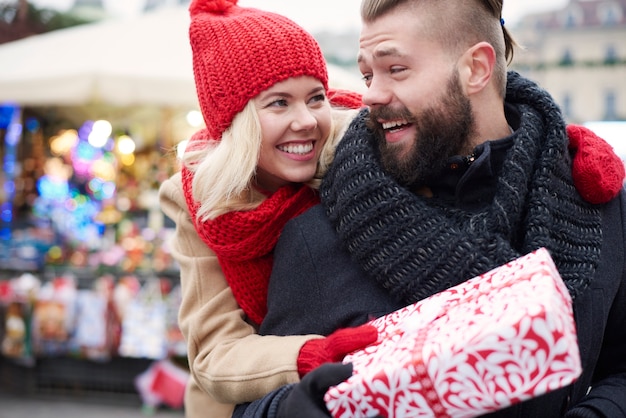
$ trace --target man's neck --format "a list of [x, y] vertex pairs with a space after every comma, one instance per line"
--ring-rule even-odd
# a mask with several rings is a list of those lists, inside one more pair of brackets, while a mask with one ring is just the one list
[[511, 128], [505, 114], [505, 107], [501, 97], [496, 97], [494, 93], [489, 94], [486, 92], [472, 101], [472, 109], [474, 116], [474, 127], [475, 131], [470, 140], [469, 149], [465, 150], [464, 154], [470, 154], [475, 147], [485, 142], [501, 139], [511, 134]]

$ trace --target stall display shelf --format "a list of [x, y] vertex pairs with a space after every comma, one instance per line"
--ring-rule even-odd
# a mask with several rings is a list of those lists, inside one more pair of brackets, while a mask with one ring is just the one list
[[[96, 398], [104, 402], [140, 404], [142, 400], [136, 385], [136, 378], [150, 368], [158, 359], [135, 356], [124, 357], [120, 353], [100, 359], [87, 358], [74, 352], [55, 354], [42, 354], [34, 351], [35, 343], [31, 339], [28, 343], [33, 354], [27, 358], [9, 357], [0, 352], [0, 391], [22, 395], [53, 396], [76, 398]], [[130, 275], [134, 276], [141, 286], [153, 279], [158, 278], [161, 283], [165, 282], [170, 289], [179, 282], [178, 271], [156, 272], [145, 271], [126, 273], [113, 269], [108, 270], [62, 266], [48, 266], [42, 271], [21, 271], [14, 269], [0, 269], [0, 280], [8, 280], [21, 274], [31, 274], [40, 278], [42, 284], [49, 283], [59, 277], [66, 275], [72, 276], [78, 290], [92, 289], [97, 278], [107, 274], [112, 276], [117, 280]], [[0, 342], [6, 334], [6, 317], [9, 304], [5, 301], [0, 300], [0, 317], [4, 320], [0, 324]], [[182, 369], [187, 370], [186, 356], [179, 349], [177, 353], [168, 352], [167, 357]], [[29, 308], [24, 309], [29, 312], [24, 318], [27, 324], [31, 320], [35, 305], [30, 302]], [[176, 312], [175, 306], [169, 306], [167, 311]], [[170, 312], [168, 323], [176, 320]], [[31, 332], [31, 324], [26, 326], [26, 333]]]
[[0, 357], [0, 390], [4, 392], [22, 395], [38, 395], [64, 397], [96, 398], [114, 403], [125, 403], [140, 404], [141, 400], [134, 385], [135, 377], [145, 371], [153, 361], [149, 359], [141, 359], [117, 357], [105, 362], [98, 362], [67, 357], [45, 358], [38, 358], [35, 364], [31, 367], [18, 364], [9, 359]]

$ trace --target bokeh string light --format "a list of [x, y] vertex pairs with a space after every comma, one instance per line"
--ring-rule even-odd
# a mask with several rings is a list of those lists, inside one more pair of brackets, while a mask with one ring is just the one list
[[15, 180], [17, 164], [17, 146], [20, 140], [22, 134], [21, 109], [15, 105], [5, 105], [0, 108], [0, 127], [6, 129], [5, 140], [5, 154], [3, 164], [3, 171], [5, 177], [3, 191], [4, 198], [0, 208], [0, 217], [1, 221], [0, 234], [0, 238], [4, 241], [10, 241], [12, 234], [12, 227], [14, 214], [12, 204], [15, 193]]
[[[71, 130], [63, 131], [50, 139], [50, 149], [54, 157], [48, 160], [45, 167], [45, 173], [38, 181], [39, 196], [34, 205], [34, 214], [42, 219], [47, 219], [55, 231], [63, 240], [75, 244], [80, 243], [88, 248], [97, 248], [107, 223], [101, 215], [104, 209], [111, 206], [115, 199], [117, 190], [116, 182], [119, 165], [119, 156], [115, 153], [119, 147], [113, 137], [111, 124], [106, 120], [85, 121], [77, 131]], [[122, 143], [123, 155], [131, 155], [134, 151], [134, 143], [128, 135], [118, 137], [118, 143]]]

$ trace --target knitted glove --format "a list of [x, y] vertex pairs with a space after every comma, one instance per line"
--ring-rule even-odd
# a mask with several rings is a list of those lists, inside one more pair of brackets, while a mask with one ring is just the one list
[[338, 330], [324, 338], [310, 340], [305, 343], [300, 350], [297, 362], [298, 371], [301, 377], [324, 363], [331, 362], [339, 362], [350, 352], [363, 348], [375, 342], [378, 337], [378, 331], [374, 326], [367, 324], [353, 328], [347, 328]]
[[575, 186], [582, 197], [587, 201], [593, 204], [600, 204], [608, 202], [616, 196], [622, 188], [625, 176], [624, 163], [614, 152], [610, 145], [587, 128], [577, 125], [567, 125], [567, 131], [569, 138], [569, 149], [575, 152], [573, 158], [572, 173]]
[[362, 96], [360, 93], [354, 92], [348, 90], [340, 89], [336, 89], [330, 88], [327, 93], [327, 96], [331, 105], [335, 107], [339, 107], [349, 109], [359, 109], [363, 107]]
[[341, 383], [352, 375], [353, 368], [351, 363], [346, 364], [338, 363], [331, 363], [322, 365], [305, 376], [300, 383], [296, 384], [288, 395], [281, 400], [278, 407], [277, 418], [324, 418], [331, 416], [324, 402], [323, 398], [329, 387]]

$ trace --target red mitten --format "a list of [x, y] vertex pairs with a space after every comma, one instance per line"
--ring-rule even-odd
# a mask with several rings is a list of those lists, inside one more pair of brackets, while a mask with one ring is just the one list
[[366, 324], [359, 327], [340, 329], [326, 337], [307, 341], [300, 350], [297, 362], [298, 371], [301, 377], [312, 370], [324, 363], [331, 362], [339, 362], [349, 353], [365, 347], [377, 341], [378, 335], [377, 329], [373, 325]]
[[587, 128], [577, 125], [567, 125], [567, 131], [569, 138], [569, 149], [575, 152], [573, 159], [572, 172], [574, 183], [578, 191], [585, 200], [593, 204], [600, 204], [608, 202], [617, 195], [623, 186], [625, 175], [624, 163], [615, 153], [608, 143]]

